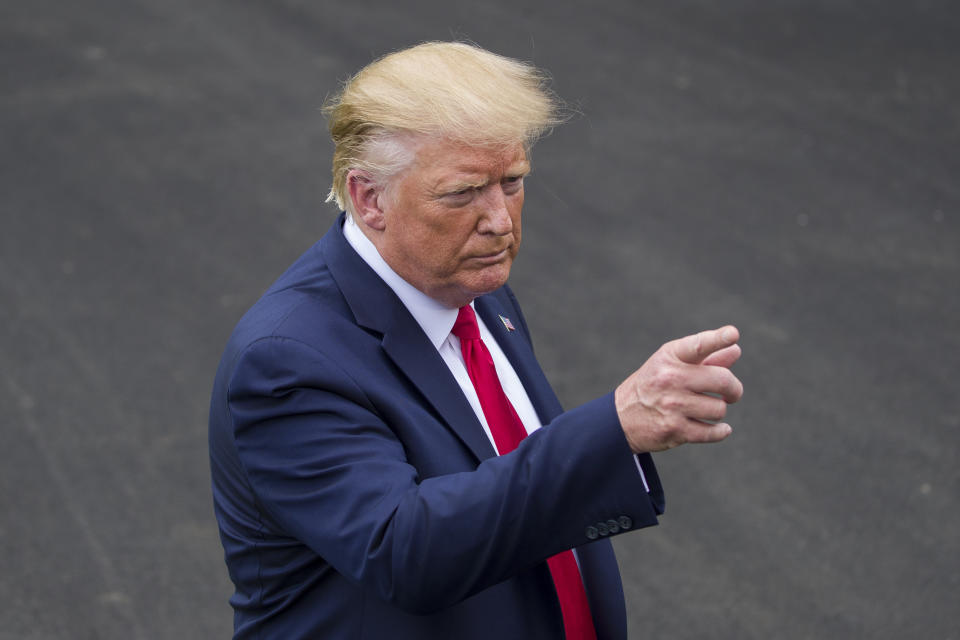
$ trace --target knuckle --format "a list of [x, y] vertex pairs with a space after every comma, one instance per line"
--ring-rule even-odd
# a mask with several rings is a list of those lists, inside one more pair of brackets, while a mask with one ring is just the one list
[[735, 402], [741, 399], [743, 395], [744, 391], [744, 387], [741, 381], [740, 382], [737, 378], [736, 382], [735, 393]]
[[682, 407], [682, 402], [680, 397], [674, 394], [668, 394], [661, 397], [660, 405], [663, 410], [672, 414], [678, 412]]
[[736, 402], [742, 396], [743, 390], [743, 384], [728, 370], [726, 370], [722, 384], [723, 394], [725, 398], [728, 402]]
[[665, 367], [658, 370], [654, 377], [654, 382], [658, 389], [672, 389], [679, 385], [681, 375], [679, 371], [671, 367]]
[[694, 353], [698, 358], [702, 356], [704, 351], [704, 344], [705, 332], [700, 332], [695, 335], [694, 346]]
[[683, 438], [684, 427], [686, 426], [686, 419], [678, 415], [672, 415], [664, 425], [663, 434], [663, 438], [668, 441], [675, 441], [682, 440]]
[[714, 418], [716, 420], [722, 420], [726, 416], [727, 410], [727, 404], [724, 402], [718, 402], [715, 407]]
[[650, 429], [649, 433], [652, 440], [658, 443], [658, 447], [663, 448], [670, 448], [677, 445], [683, 441], [682, 432], [684, 421], [673, 415], [661, 415], [655, 423], [650, 425]]
[[728, 403], [735, 403], [742, 397], [743, 391], [743, 386], [741, 382], [735, 378], [726, 386], [726, 392], [724, 396]]

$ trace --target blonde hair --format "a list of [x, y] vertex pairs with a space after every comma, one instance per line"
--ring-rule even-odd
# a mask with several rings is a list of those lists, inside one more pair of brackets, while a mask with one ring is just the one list
[[370, 173], [377, 182], [386, 181], [411, 163], [415, 153], [414, 141], [423, 136], [445, 138], [468, 145], [498, 147], [522, 143], [528, 151], [537, 139], [565, 119], [561, 114], [561, 103], [547, 87], [547, 76], [532, 65], [494, 54], [474, 45], [458, 42], [428, 42], [381, 57], [357, 73], [324, 107], [335, 148], [333, 159], [333, 183], [327, 202], [334, 200], [341, 209], [351, 209], [346, 177], [350, 169], [361, 169]]

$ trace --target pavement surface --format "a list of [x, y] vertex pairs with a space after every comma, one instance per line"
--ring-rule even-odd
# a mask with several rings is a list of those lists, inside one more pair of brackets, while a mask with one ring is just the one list
[[540, 360], [568, 407], [607, 393], [666, 340], [732, 321], [741, 328], [744, 357], [736, 368], [747, 394], [731, 413], [734, 435], [722, 445], [684, 447], [656, 456], [669, 498], [662, 526], [617, 538], [633, 638], [960, 638], [960, 392], [960, 10], [954, 2], [762, 0], [573, 3], [528, 1], [398, 3], [223, 0], [37, 0], [0, 3], [0, 494], [0, 639], [130, 639], [229, 638], [231, 592], [212, 514], [206, 446], [206, 404], [216, 363], [233, 324], [269, 283], [331, 224], [337, 212], [325, 204], [331, 149], [319, 108], [328, 92], [373, 57], [425, 39], [467, 39], [550, 70], [557, 90], [580, 114], [537, 146], [526, 198], [524, 245], [512, 279], [535, 334]]

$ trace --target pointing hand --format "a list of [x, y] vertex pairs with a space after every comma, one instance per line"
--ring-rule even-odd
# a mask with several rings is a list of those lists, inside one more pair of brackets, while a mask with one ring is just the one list
[[732, 430], [729, 424], [722, 422], [728, 405], [737, 402], [743, 394], [743, 385], [728, 368], [740, 357], [739, 332], [734, 326], [702, 332], [666, 343], [616, 389], [615, 398], [617, 413], [629, 444], [634, 453], [660, 451], [687, 443], [717, 442], [727, 437]]

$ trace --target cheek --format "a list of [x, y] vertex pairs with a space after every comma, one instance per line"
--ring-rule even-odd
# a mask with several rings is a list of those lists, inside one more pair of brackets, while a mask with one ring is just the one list
[[511, 207], [510, 213], [513, 224], [516, 243], [518, 246], [521, 240], [522, 222], [522, 209], [524, 201], [523, 190], [518, 194], [515, 206]]
[[431, 226], [428, 233], [422, 240], [420, 248], [422, 257], [426, 262], [431, 263], [445, 270], [455, 270], [463, 254], [466, 250], [474, 234], [474, 228], [465, 220], [459, 220], [451, 217], [447, 211], [448, 217], [442, 222]]

